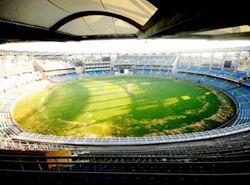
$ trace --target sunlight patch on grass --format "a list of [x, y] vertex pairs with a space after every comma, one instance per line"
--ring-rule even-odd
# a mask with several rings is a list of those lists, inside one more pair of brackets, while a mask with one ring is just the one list
[[163, 104], [165, 105], [163, 106], [169, 106], [175, 104], [179, 102], [179, 99], [175, 97], [171, 98], [165, 99]]
[[182, 96], [181, 98], [184, 100], [188, 100], [191, 99], [190, 96]]
[[153, 104], [149, 105], [145, 105], [138, 108], [137, 109], [137, 110], [141, 110], [152, 109], [156, 108], [159, 106], [156, 104]]

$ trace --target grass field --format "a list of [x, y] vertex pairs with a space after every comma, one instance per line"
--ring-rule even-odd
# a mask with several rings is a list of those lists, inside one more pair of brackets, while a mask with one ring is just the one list
[[[152, 77], [121, 76], [117, 77], [101, 77], [91, 78], [65, 83], [57, 84], [32, 95], [18, 102], [14, 110], [14, 117], [17, 122], [29, 131], [37, 133], [70, 136], [103, 137], [149, 136], [182, 133], [212, 129], [231, 117], [234, 111], [231, 107], [230, 102], [226, 96], [216, 91], [208, 89], [190, 82]], [[220, 119], [222, 113], [224, 119]]]

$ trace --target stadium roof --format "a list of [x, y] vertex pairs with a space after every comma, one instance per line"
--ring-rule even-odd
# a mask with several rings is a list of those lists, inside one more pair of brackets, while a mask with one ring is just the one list
[[[245, 0], [239, 0], [236, 2], [221, 0], [219, 5], [216, 0], [205, 0], [203, 1], [191, 0], [97, 0], [0, 0], [0, 25], [1, 29], [0, 38], [2, 41], [29, 40], [57, 40], [61, 41], [66, 40], [101, 39], [102, 38], [129, 38], [133, 37], [144, 38], [167, 37], [181, 38], [185, 37], [200, 38], [250, 38], [249, 23], [250, 25], [250, 18], [248, 14], [248, 6], [244, 4]], [[211, 33], [206, 31], [216, 30], [224, 28], [230, 29], [235, 30], [235, 27], [241, 27], [235, 31], [215, 32]]]

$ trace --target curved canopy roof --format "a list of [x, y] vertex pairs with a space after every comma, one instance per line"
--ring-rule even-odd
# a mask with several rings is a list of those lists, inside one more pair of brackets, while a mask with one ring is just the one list
[[[156, 7], [146, 0], [0, 0], [0, 17], [6, 20], [42, 27], [49, 29], [52, 28], [70, 34], [79, 36], [90, 35], [108, 35], [113, 34], [117, 35], [122, 34], [136, 34], [141, 27], [145, 24], [156, 11]], [[60, 26], [55, 26], [60, 20], [61, 22]], [[77, 15], [70, 19], [66, 18], [73, 15]]]
[[0, 0], [0, 42], [32, 40], [52, 40], [57, 41], [90, 39], [113, 38], [129, 38], [133, 37], [144, 38], [170, 38], [242, 38], [250, 39], [250, 32], [249, 30], [250, 20], [248, 4], [246, 0], [229, 1], [229, 0], [152, 0]]

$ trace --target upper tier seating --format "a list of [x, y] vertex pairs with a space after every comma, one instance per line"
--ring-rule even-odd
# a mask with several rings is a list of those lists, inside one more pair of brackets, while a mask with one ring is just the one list
[[190, 66], [191, 67], [185, 66], [179, 66], [178, 69], [179, 71], [186, 72], [202, 74], [204, 74], [219, 77], [228, 79], [237, 80], [237, 81], [240, 80], [247, 75], [246, 72], [238, 71], [229, 70], [225, 69], [224, 70], [216, 68], [209, 69], [208, 67], [204, 67]]
[[76, 67], [72, 64], [68, 62], [60, 60], [49, 60], [43, 59], [45, 60], [36, 60], [36, 63], [40, 65], [43, 69], [45, 71], [51, 71], [55, 70], [66, 69], [74, 68]]

